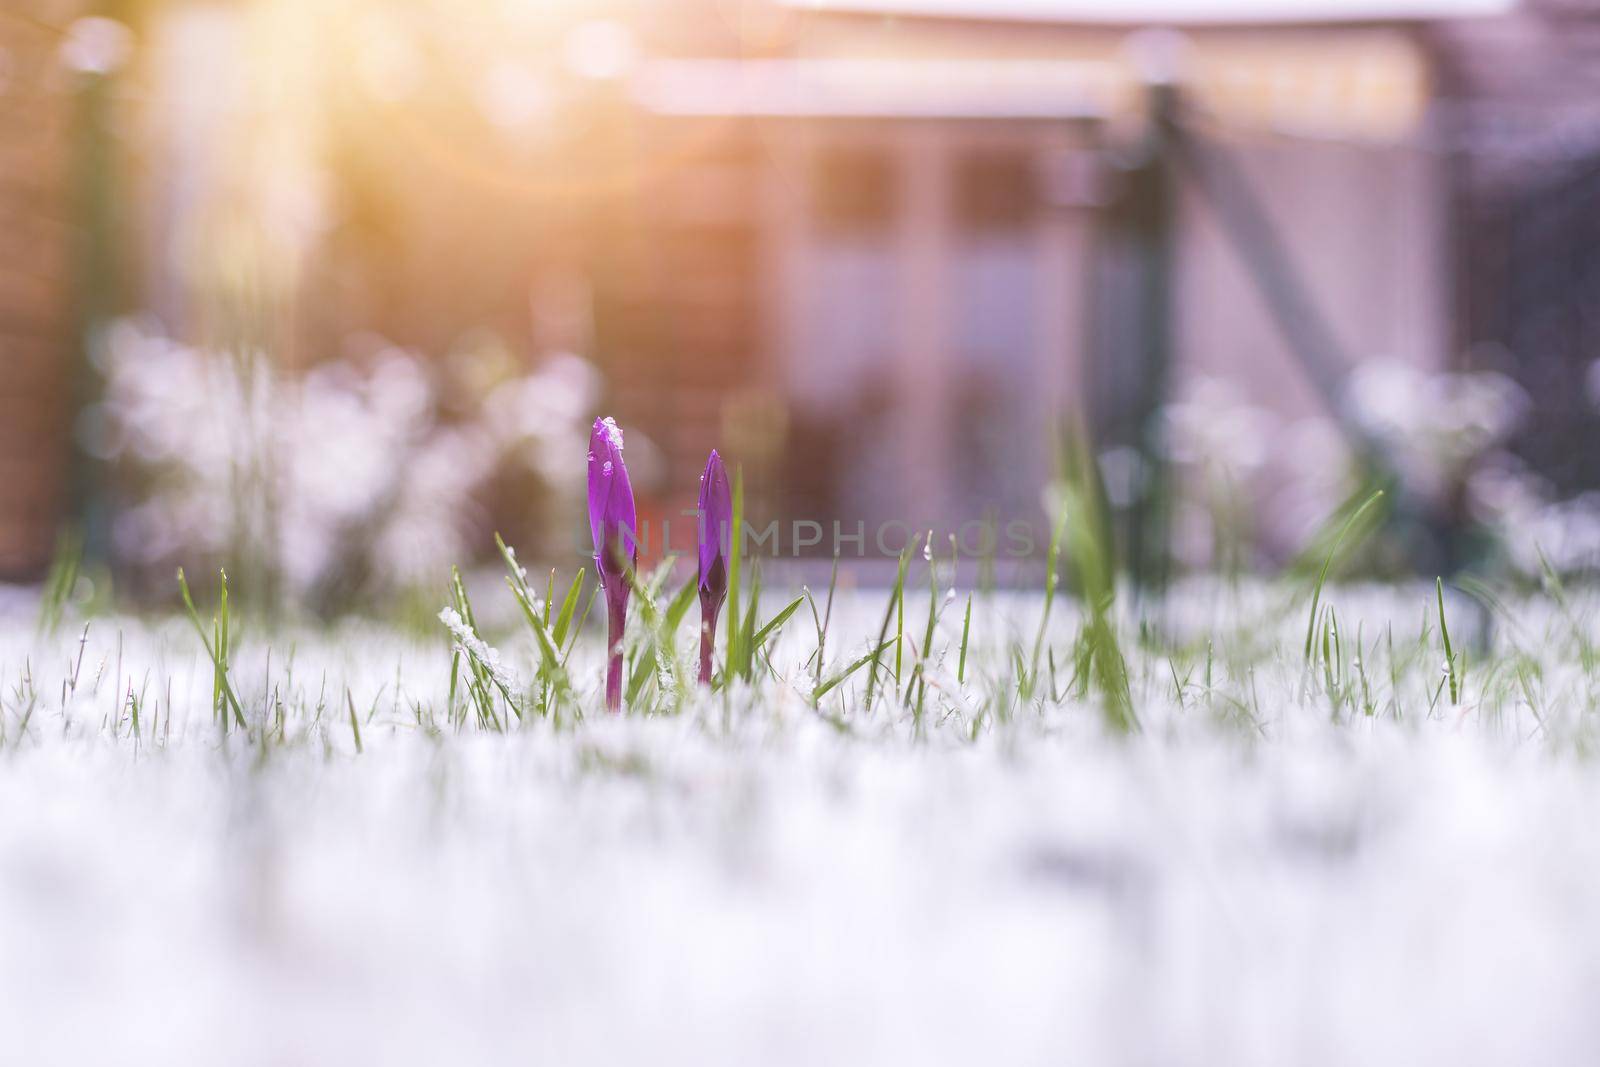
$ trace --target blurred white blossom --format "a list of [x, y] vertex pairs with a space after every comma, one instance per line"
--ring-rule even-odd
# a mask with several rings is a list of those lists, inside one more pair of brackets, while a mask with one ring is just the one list
[[1412, 490], [1431, 497], [1447, 490], [1453, 482], [1462, 478], [1493, 449], [1503, 444], [1520, 423], [1528, 408], [1528, 396], [1512, 380], [1496, 372], [1428, 373], [1412, 365], [1395, 361], [1379, 360], [1362, 364], [1352, 374], [1348, 397], [1351, 413], [1380, 444]]
[[358, 361], [340, 360], [319, 364], [297, 378], [282, 375], [260, 354], [226, 355], [179, 344], [129, 321], [115, 327], [105, 355], [106, 397], [91, 419], [100, 453], [126, 467], [132, 487], [113, 528], [116, 553], [126, 564], [161, 572], [173, 565], [257, 553], [293, 597], [303, 597], [351, 572], [380, 589], [401, 589], [440, 579], [452, 563], [464, 562], [484, 521], [482, 495], [496, 474], [518, 464], [534, 473], [556, 501], [579, 491], [586, 415], [598, 383], [592, 367], [573, 355], [556, 356], [531, 372], [499, 382], [465, 417], [443, 418], [435, 369], [414, 353], [380, 344]]
[[1195, 383], [1182, 400], [1167, 405], [1163, 412], [1163, 433], [1169, 457], [1178, 464], [1213, 466], [1239, 476], [1258, 470], [1267, 459], [1268, 446], [1275, 430], [1276, 419], [1272, 412], [1244, 400], [1225, 382], [1212, 378], [1203, 378]]
[[60, 46], [60, 57], [63, 64], [70, 69], [81, 73], [103, 75], [116, 71], [128, 60], [133, 48], [133, 34], [126, 25], [113, 19], [99, 16], [87, 16], [76, 19], [68, 28]]

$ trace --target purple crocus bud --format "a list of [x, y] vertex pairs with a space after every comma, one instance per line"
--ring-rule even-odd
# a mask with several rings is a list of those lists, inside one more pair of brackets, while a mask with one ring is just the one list
[[637, 557], [636, 513], [634, 499], [622, 454], [623, 436], [611, 417], [597, 418], [593, 425], [588, 455], [588, 506], [597, 572], [606, 598], [608, 621], [608, 664], [606, 686], [607, 707], [612, 711], [621, 710], [622, 641], [633, 570]]
[[701, 478], [698, 508], [698, 524], [699, 594], [702, 617], [700, 654], [700, 682], [708, 685], [711, 680], [711, 665], [717, 617], [727, 595], [732, 531], [732, 497], [725, 468], [719, 455], [713, 448]]

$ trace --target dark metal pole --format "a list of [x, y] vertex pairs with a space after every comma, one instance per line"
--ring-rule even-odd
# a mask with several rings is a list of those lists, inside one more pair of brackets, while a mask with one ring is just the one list
[[1169, 512], [1168, 481], [1162, 437], [1162, 413], [1170, 391], [1173, 364], [1175, 181], [1170, 151], [1178, 104], [1178, 87], [1167, 79], [1147, 82], [1147, 125], [1137, 164], [1128, 174], [1128, 235], [1132, 246], [1134, 296], [1130, 326], [1136, 340], [1130, 351], [1137, 359], [1133, 380], [1134, 448], [1139, 460], [1125, 527], [1127, 562], [1135, 588], [1161, 588], [1167, 576]]
[[1265, 213], [1260, 199], [1240, 166], [1220, 147], [1198, 144], [1175, 120], [1170, 127], [1169, 147], [1202, 197], [1209, 203], [1262, 293], [1267, 309], [1331, 415], [1363, 460], [1380, 472], [1388, 469], [1378, 445], [1344, 404], [1344, 383], [1351, 365], [1329, 325], [1316, 306], [1277, 231]]
[[1391, 513], [1408, 530], [1414, 562], [1425, 573], [1451, 573], [1461, 564], [1461, 549], [1449, 510], [1405, 492], [1403, 480], [1377, 441], [1344, 402], [1345, 383], [1352, 365], [1316, 304], [1248, 177], [1226, 150], [1214, 144], [1201, 145], [1175, 117], [1167, 132], [1171, 158], [1192, 178], [1196, 189], [1215, 211], [1225, 233], [1245, 263], [1285, 341], [1368, 474], [1369, 481], [1387, 485], [1395, 495]]
[[[106, 560], [110, 553], [110, 519], [104, 463], [85, 448], [75, 428], [78, 414], [100, 399], [103, 389], [99, 360], [109, 327], [118, 309], [120, 295], [117, 265], [118, 177], [112, 118], [118, 71], [96, 70], [77, 73], [72, 158], [72, 214], [75, 225], [71, 259], [73, 274], [73, 329], [67, 442], [67, 516], [80, 527], [83, 551], [90, 559]], [[100, 5], [107, 14], [120, 14], [120, 4]]]

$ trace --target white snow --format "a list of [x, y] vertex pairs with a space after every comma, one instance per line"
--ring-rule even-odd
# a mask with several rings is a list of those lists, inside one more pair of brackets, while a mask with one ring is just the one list
[[620, 451], [624, 448], [623, 434], [613, 418], [608, 416], [602, 419], [602, 426], [612, 446]]
[[[1288, 613], [1270, 636], [1288, 650], [1230, 678], [1219, 650], [1215, 690], [1260, 696], [1260, 722], [1241, 729], [1191, 681], [1180, 706], [1163, 664], [1135, 680], [1145, 733], [1125, 741], [1105, 736], [1091, 702], [1028, 709], [969, 743], [954, 701], [916, 742], [901, 708], [861, 712], [858, 686], [838, 705], [856, 732], [844, 735], [779, 682], [669, 718], [609, 717], [597, 710], [602, 639], [587, 633], [572, 664], [589, 718], [563, 733], [541, 722], [501, 735], [419, 726], [416, 703], [444, 718], [450, 643], [363, 626], [272, 634], [245, 625], [231, 676], [254, 724], [286, 705], [286, 740], [263, 751], [236, 731], [224, 742], [211, 718], [211, 670], [188, 623], [93, 619], [80, 657], [77, 631], [37, 639], [30, 618], [0, 624], [0, 1043], [8, 1062], [32, 1064], [844, 1063], [1469, 1064], [1586, 1063], [1600, 1055], [1600, 775], [1572, 741], [1585, 730], [1584, 670], [1565, 656], [1553, 608], [1521, 605], [1546, 726], [1469, 667], [1463, 706], [1336, 723], [1298, 687], [1303, 618]], [[1392, 618], [1398, 643], [1415, 639], [1430, 589], [1328, 591], [1345, 635]], [[837, 603], [830, 659], [848, 660], [882, 619], [879, 595]], [[1003, 598], [973, 619], [987, 641], [1032, 628], [1037, 602]], [[1182, 596], [1173, 629], [1226, 633], [1221, 594], [1196, 589]], [[813, 637], [798, 621], [784, 637], [777, 663], [798, 676]], [[978, 691], [1005, 658], [988, 645], [973, 652]], [[1057, 649], [1074, 632], [1069, 610], [1058, 604]], [[1412, 679], [1419, 695], [1437, 660], [1419, 658]], [[133, 738], [128, 691], [141, 698], [140, 739]], [[363, 751], [357, 755], [346, 700], [359, 711]], [[495, 636], [515, 659], [528, 642]]]

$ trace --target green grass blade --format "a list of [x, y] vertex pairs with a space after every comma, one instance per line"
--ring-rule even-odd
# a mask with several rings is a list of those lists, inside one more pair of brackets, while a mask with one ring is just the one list
[[359, 756], [364, 752], [356, 710], [350, 690], [347, 687], [346, 692], [349, 722], [353, 737], [356, 752]]
[[1443, 594], [1442, 578], [1436, 578], [1436, 592], [1441, 636], [1446, 660], [1446, 671], [1452, 705], [1459, 703], [1460, 689], [1456, 666], [1456, 659], [1448, 629]]
[[1378, 489], [1368, 496], [1350, 515], [1341, 526], [1338, 533], [1324, 558], [1313, 588], [1304, 651], [1304, 660], [1309, 664], [1313, 651], [1315, 630], [1321, 593], [1333, 562], [1346, 537], [1365, 513], [1385, 496], [1384, 490]]
[[767, 639], [792, 616], [807, 598], [803, 595], [795, 598], [783, 609], [759, 630], [754, 635], [751, 643], [753, 649], [759, 651]]
[[571, 684], [563, 665], [558, 648], [538, 612], [512, 579], [508, 577], [507, 582], [535, 639], [540, 655], [540, 679], [555, 685], [562, 696], [571, 696]]
[[[878, 636], [878, 648], [869, 655], [871, 666], [868, 677], [864, 709], [870, 712], [880, 669], [880, 659], [882, 651], [890, 644], [897, 644], [899, 639], [887, 640], [888, 630], [903, 595], [903, 580], [897, 580], [886, 608]], [[900, 565], [898, 571], [903, 578], [906, 555], [909, 551], [909, 547], [902, 552]]]
[[83, 556], [83, 536], [76, 527], [68, 527], [59, 536], [41, 599], [37, 630], [42, 635], [54, 634], [59, 626], [67, 604], [75, 588]]
[[247, 725], [239, 702], [233, 690], [228, 676], [226, 658], [226, 631], [222, 624], [226, 614], [227, 581], [225, 572], [221, 572], [222, 588], [222, 602], [221, 615], [215, 622], [215, 643], [208, 636], [192, 598], [183, 569], [179, 567], [177, 576], [181, 597], [189, 617], [213, 665], [215, 699], [225, 728], [227, 723], [226, 710], [231, 710], [237, 725], [243, 729]]
[[698, 575], [692, 575], [670, 601], [663, 617], [664, 631], [664, 639], [670, 643], [675, 642], [677, 632], [681, 625], [682, 621], [697, 598], [699, 589]]
[[841, 684], [862, 667], [871, 662], [876, 662], [881, 655], [889, 646], [890, 641], [885, 641], [865, 654], [816, 688], [813, 692], [813, 703], [819, 702], [824, 695]]
[[958, 665], [958, 684], [964, 684], [970, 633], [972, 610], [972, 596], [969, 592], [966, 602], [960, 646]]
[[558, 648], [562, 647], [572, 622], [577, 603], [582, 591], [586, 574], [586, 569], [580, 566], [569, 589], [550, 632], [552, 642]]
[[725, 657], [728, 664], [725, 681], [731, 680], [741, 655], [740, 596], [744, 518], [744, 491], [741, 466], [734, 473], [730, 544], [729, 550]]

